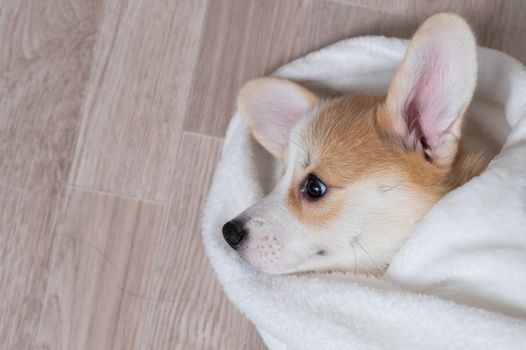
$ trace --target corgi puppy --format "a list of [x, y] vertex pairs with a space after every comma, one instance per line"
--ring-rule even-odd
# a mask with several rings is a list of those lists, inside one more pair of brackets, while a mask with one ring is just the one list
[[263, 78], [248, 82], [239, 93], [238, 110], [257, 141], [283, 163], [285, 169], [274, 191], [222, 227], [224, 239], [248, 264], [265, 273], [278, 274], [313, 271], [349, 271], [376, 274], [383, 273], [418, 221], [442, 196], [477, 175], [484, 169], [486, 162], [462, 150], [461, 131], [465, 112], [473, 97], [477, 75], [476, 43], [472, 32], [464, 20], [453, 14], [438, 14], [424, 22], [413, 37], [401, 65], [397, 69], [386, 96], [373, 96], [359, 94], [324, 100], [295, 82], [273, 78]]

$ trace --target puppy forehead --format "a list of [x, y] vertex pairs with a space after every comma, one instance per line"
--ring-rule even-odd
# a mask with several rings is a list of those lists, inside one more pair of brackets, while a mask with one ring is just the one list
[[382, 168], [390, 167], [397, 160], [382, 141], [375, 125], [376, 108], [382, 103], [382, 98], [374, 96], [350, 96], [337, 99], [329, 103], [306, 123], [301, 131], [301, 136], [298, 142], [301, 147], [296, 161], [302, 161], [304, 166], [335, 186], [341, 186], [360, 179]]

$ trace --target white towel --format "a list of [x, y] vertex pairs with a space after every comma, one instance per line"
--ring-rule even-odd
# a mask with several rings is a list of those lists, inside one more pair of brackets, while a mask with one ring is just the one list
[[[416, 227], [413, 234], [394, 259], [384, 277], [376, 278], [343, 273], [272, 276], [257, 272], [243, 262], [223, 240], [221, 226], [268, 193], [275, 182], [278, 163], [254, 141], [237, 113], [233, 117], [226, 136], [222, 158], [218, 166], [204, 211], [203, 238], [210, 261], [229, 298], [257, 327], [270, 349], [526, 349], [526, 71], [518, 61], [498, 51], [479, 47], [479, 72], [476, 96], [468, 115], [496, 141], [506, 144], [483, 174], [447, 195], [435, 205]], [[343, 41], [299, 59], [279, 69], [274, 75], [294, 80], [314, 89], [336, 93], [367, 92], [386, 92], [389, 82], [407, 47], [407, 40], [378, 37], [363, 37]]]

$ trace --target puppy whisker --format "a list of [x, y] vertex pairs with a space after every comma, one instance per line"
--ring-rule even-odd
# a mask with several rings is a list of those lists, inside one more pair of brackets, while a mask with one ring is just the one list
[[372, 257], [362, 245], [359, 241], [356, 240], [355, 242], [357, 243], [369, 258], [373, 263], [375, 266], [375, 268], [378, 272], [380, 276], [382, 273], [382, 271], [376, 262]]
[[350, 241], [351, 246], [353, 250], [354, 256], [354, 274], [356, 278], [357, 272], [357, 260], [356, 251], [352, 241]]

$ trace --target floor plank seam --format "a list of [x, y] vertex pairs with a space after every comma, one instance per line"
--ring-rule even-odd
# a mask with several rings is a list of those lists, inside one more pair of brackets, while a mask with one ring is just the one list
[[365, 4], [356, 3], [343, 0], [309, 0], [312, 1], [316, 1], [329, 2], [349, 7], [355, 7], [380, 12], [382, 12], [393, 15], [404, 16], [404, 11], [401, 10], [399, 11], [387, 8], [382, 8], [375, 6], [369, 6]]
[[67, 211], [69, 203], [69, 190], [67, 185], [65, 182], [62, 187], [61, 200], [60, 199], [61, 206], [59, 210], [57, 210], [53, 231], [53, 235], [50, 256], [48, 264], [47, 276], [44, 289], [44, 296], [42, 300], [42, 306], [38, 320], [37, 328], [33, 342], [33, 348], [36, 348], [39, 340], [41, 330], [42, 320], [44, 313], [44, 308], [45, 308], [49, 293], [49, 281], [54, 269], [60, 242], [63, 232], [63, 224]]
[[146, 198], [143, 198], [121, 193], [102, 190], [74, 184], [68, 182], [67, 187], [70, 189], [104, 195], [118, 197], [123, 199], [135, 201], [139, 201], [145, 203], [153, 204], [161, 206], [166, 206], [167, 203], [163, 201]]
[[[169, 177], [169, 185], [167, 201], [163, 213], [162, 221], [159, 234], [161, 243], [167, 229], [171, 212], [170, 213], [173, 203], [173, 196], [175, 175], [177, 171], [177, 161], [179, 158], [183, 137], [185, 132], [183, 128], [185, 120], [188, 116], [190, 109], [190, 105], [188, 102], [185, 106], [184, 116], [181, 121], [180, 136], [176, 146], [175, 164], [172, 168]], [[195, 78], [198, 67], [199, 57], [202, 51], [205, 32], [206, 20], [208, 15], [210, 2], [208, 0], [203, 14], [198, 43], [198, 52], [197, 50], [195, 61], [192, 68], [192, 73], [188, 80], [191, 83], [187, 99], [189, 102], [194, 91], [193, 87], [195, 83]], [[146, 341], [141, 334], [137, 340], [140, 347], [144, 345]], [[151, 291], [155, 287], [152, 283], [147, 289], [147, 295], [151, 295]], [[161, 245], [160, 243], [155, 249], [154, 256], [157, 256]]]
[[[83, 131], [85, 130], [85, 126], [88, 117], [86, 116], [89, 103], [89, 91], [94, 82], [96, 77], [94, 68], [96, 59], [96, 50], [99, 39], [102, 35], [101, 33], [104, 16], [103, 5], [101, 5], [98, 15], [97, 28], [96, 32], [94, 33], [95, 37], [93, 45], [90, 55], [90, 63], [88, 71], [88, 77], [83, 91], [82, 92], [82, 99], [79, 118], [79, 123], [76, 137], [74, 141], [74, 150], [73, 155], [68, 165], [66, 176], [66, 182], [69, 184], [76, 180], [77, 174], [77, 168], [80, 160], [78, 158], [84, 139]], [[114, 37], [118, 34], [115, 30]]]
[[[217, 140], [224, 141], [224, 137], [217, 136], [215, 135], [211, 135], [194, 131], [185, 131], [187, 130], [183, 131], [183, 135], [185, 134], [191, 136], [199, 137]], [[182, 138], [181, 139], [182, 141]]]
[[[170, 180], [171, 180], [168, 198], [168, 202], [163, 213], [162, 223], [160, 230], [160, 237], [159, 243], [155, 250], [154, 256], [159, 256], [159, 249], [163, 246], [163, 241], [166, 237], [166, 235], [169, 225], [173, 207], [175, 202], [175, 197], [174, 193], [176, 180], [175, 175], [177, 172], [177, 166], [175, 166], [172, 174]], [[190, 135], [203, 138], [220, 139], [220, 138], [212, 136], [204, 135], [194, 132], [190, 132], [182, 131], [180, 139], [177, 147], [176, 158], [175, 157], [177, 163], [182, 157], [182, 153], [183, 149], [182, 145], [183, 141], [185, 135]], [[150, 298], [152, 294], [152, 289], [156, 288], [154, 282], [148, 288], [146, 295]], [[147, 341], [141, 337], [137, 340], [141, 348], [147, 346], [143, 343]], [[172, 300], [171, 298], [159, 299], [159, 301], [166, 301], [171, 302]], [[176, 299], [173, 299], [173, 302], [181, 302]]]

